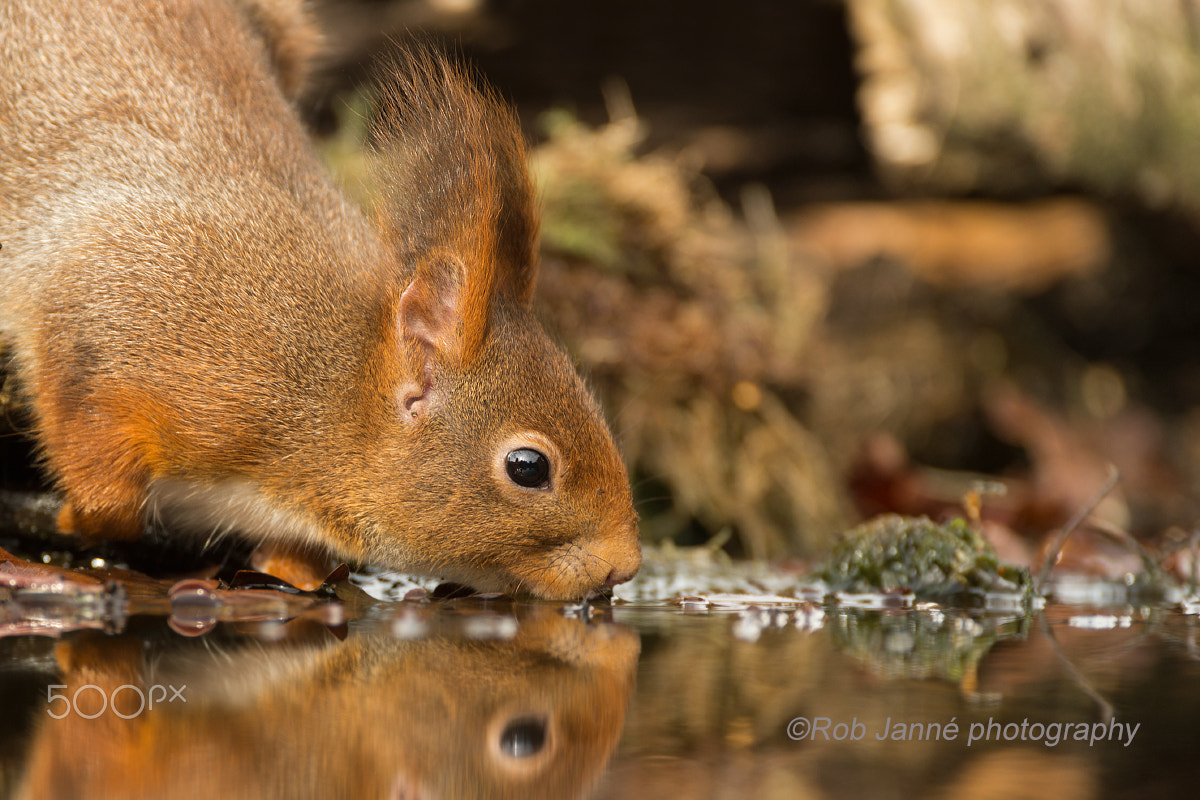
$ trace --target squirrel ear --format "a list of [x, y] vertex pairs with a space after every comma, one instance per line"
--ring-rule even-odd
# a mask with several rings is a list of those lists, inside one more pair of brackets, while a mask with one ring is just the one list
[[468, 354], [465, 349], [463, 318], [465, 271], [460, 259], [441, 252], [420, 262], [409, 284], [400, 296], [396, 313], [396, 320], [407, 369], [400, 391], [400, 412], [405, 419], [411, 421], [427, 411], [438, 400], [434, 382], [434, 364], [439, 362], [445, 366], [459, 366]]
[[398, 319], [401, 333], [406, 339], [415, 340], [438, 357], [445, 359], [459, 354], [459, 328], [465, 271], [459, 259], [445, 253], [421, 261], [414, 273], [413, 278], [400, 297]]

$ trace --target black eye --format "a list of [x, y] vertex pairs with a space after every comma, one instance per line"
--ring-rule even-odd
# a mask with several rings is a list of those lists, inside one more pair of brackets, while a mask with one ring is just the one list
[[536, 450], [523, 448], [512, 451], [506, 456], [506, 471], [511, 480], [518, 485], [527, 488], [539, 488], [547, 485], [550, 471], [550, 464], [546, 456]]
[[546, 742], [546, 722], [540, 718], [522, 717], [509, 722], [502, 732], [500, 738], [500, 749], [503, 754], [511, 758], [517, 759], [528, 758], [536, 755], [542, 751]]

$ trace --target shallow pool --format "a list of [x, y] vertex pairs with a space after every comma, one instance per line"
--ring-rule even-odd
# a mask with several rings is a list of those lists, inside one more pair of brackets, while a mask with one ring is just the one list
[[940, 607], [853, 608], [802, 599], [773, 603], [746, 598], [575, 606], [490, 599], [375, 601], [346, 583], [338, 595], [299, 605], [264, 594], [239, 594], [234, 611], [196, 589], [169, 602], [132, 598], [122, 619], [98, 617], [75, 629], [0, 637], [0, 687], [6, 712], [0, 752], [6, 794], [24, 798], [523, 798], [966, 798], [1194, 797], [1199, 783], [1200, 655], [1196, 617], [1166, 605], [1054, 603], [1037, 612], [966, 611]]

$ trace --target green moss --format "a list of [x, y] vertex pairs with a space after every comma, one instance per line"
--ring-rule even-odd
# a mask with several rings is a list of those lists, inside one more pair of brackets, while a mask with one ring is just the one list
[[973, 618], [962, 611], [939, 614], [911, 610], [901, 613], [859, 609], [841, 609], [826, 619], [826, 627], [837, 647], [879, 675], [889, 678], [938, 678], [958, 682], [974, 673], [983, 657], [997, 641], [1025, 638], [1032, 617], [1025, 616], [1008, 619], [992, 617]]
[[820, 575], [833, 591], [860, 593], [910, 589], [918, 598], [944, 600], [967, 594], [999, 593], [1026, 594], [1031, 593], [1031, 583], [1027, 570], [1000, 562], [989, 543], [962, 518], [938, 525], [927, 518], [883, 515], [847, 532]]

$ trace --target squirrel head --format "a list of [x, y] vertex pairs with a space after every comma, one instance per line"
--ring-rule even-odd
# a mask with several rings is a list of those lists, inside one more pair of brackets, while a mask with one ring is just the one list
[[373, 454], [352, 491], [374, 510], [362, 554], [373, 561], [435, 574], [479, 588], [568, 600], [631, 578], [641, 564], [637, 528], [626, 470], [598, 405], [563, 351], [547, 335], [531, 310], [536, 272], [538, 220], [522, 134], [511, 112], [443, 59], [421, 52], [409, 56], [400, 80], [384, 97], [375, 134], [382, 198], [377, 209], [397, 274], [380, 314], [380, 348], [362, 412], [378, 441], [358, 451]]

